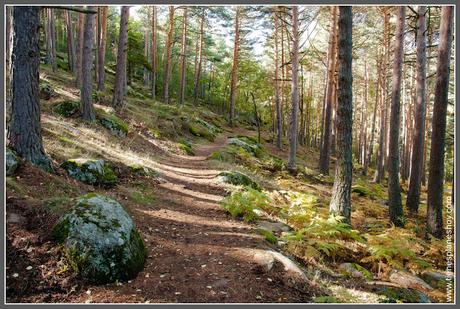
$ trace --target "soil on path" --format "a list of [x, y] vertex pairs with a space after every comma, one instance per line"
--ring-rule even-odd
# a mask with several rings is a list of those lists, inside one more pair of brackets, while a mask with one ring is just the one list
[[220, 170], [213, 169], [210, 161], [206, 160], [208, 155], [225, 145], [228, 135], [243, 133], [234, 131], [219, 135], [213, 143], [198, 145], [195, 151], [196, 156], [177, 155], [165, 152], [158, 157], [159, 168], [164, 180], [156, 186], [156, 201], [148, 205], [136, 205], [128, 203], [125, 206], [132, 216], [144, 239], [148, 250], [148, 258], [144, 269], [135, 279], [125, 282], [99, 286], [94, 286], [80, 282], [76, 291], [61, 291], [59, 295], [48, 298], [38, 297], [37, 301], [80, 302], [118, 302], [127, 303], [134, 302], [151, 303], [164, 302], [169, 303], [234, 302], [241, 303], [264, 302], [307, 302], [311, 301], [313, 291], [308, 282], [294, 282], [286, 273], [282, 264], [275, 263], [270, 272], [251, 258], [255, 251], [270, 249], [268, 243], [254, 231], [254, 227], [241, 221], [232, 219], [219, 205], [219, 201], [228, 193], [228, 187], [217, 181], [216, 176]]

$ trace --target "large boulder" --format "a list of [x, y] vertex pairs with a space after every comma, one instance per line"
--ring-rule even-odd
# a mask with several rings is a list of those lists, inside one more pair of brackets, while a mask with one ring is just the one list
[[61, 167], [65, 169], [71, 177], [88, 184], [93, 185], [112, 186], [116, 183], [117, 179], [116, 175], [110, 167], [106, 164], [104, 160], [97, 160], [91, 159], [79, 158], [77, 159], [70, 159], [62, 163]]
[[245, 151], [256, 157], [260, 157], [262, 155], [263, 151], [262, 147], [252, 138], [245, 136], [239, 136], [237, 137], [232, 137], [227, 140], [228, 144], [243, 148]]
[[248, 176], [244, 174], [237, 171], [225, 171], [218, 174], [218, 179], [223, 182], [232, 184], [234, 185], [247, 186], [257, 190], [261, 190], [259, 184], [254, 181]]
[[6, 148], [5, 158], [6, 168], [6, 176], [10, 176], [14, 174], [19, 165], [19, 160], [17, 156], [14, 151], [8, 148]]
[[107, 283], [119, 280], [126, 280], [134, 278], [143, 268], [146, 257], [146, 251], [143, 241], [132, 220], [122, 206], [116, 201], [105, 196], [94, 193], [90, 193], [81, 197], [69, 213], [63, 216], [54, 227], [52, 232], [55, 239], [63, 245], [65, 255], [73, 269], [83, 277], [92, 282], [99, 283]]

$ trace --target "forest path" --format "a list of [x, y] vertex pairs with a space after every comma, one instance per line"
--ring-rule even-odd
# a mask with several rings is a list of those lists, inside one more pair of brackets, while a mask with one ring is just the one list
[[144, 237], [148, 251], [148, 257], [144, 270], [134, 279], [126, 283], [94, 287], [89, 295], [79, 295], [77, 301], [106, 302], [166, 302], [170, 303], [201, 302], [306, 302], [312, 297], [299, 285], [293, 286], [282, 265], [276, 263], [269, 272], [254, 261], [254, 254], [266, 252], [270, 248], [264, 238], [255, 233], [254, 227], [244, 222], [232, 219], [219, 205], [219, 201], [227, 194], [226, 185], [219, 182], [215, 176], [221, 171], [212, 168], [210, 161], [206, 160], [209, 155], [224, 146], [229, 135], [248, 134], [244, 129], [236, 129], [220, 134], [213, 143], [197, 145], [195, 150], [196, 156], [186, 156], [170, 154], [163, 154], [157, 161], [162, 164], [160, 170], [165, 181], [159, 184], [156, 190], [156, 201], [151, 205], [137, 205], [129, 210], [136, 224]]

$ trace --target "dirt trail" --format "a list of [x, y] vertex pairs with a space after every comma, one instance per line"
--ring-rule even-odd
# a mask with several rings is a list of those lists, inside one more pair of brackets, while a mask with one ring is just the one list
[[164, 167], [162, 175], [165, 181], [159, 184], [156, 191], [157, 201], [151, 205], [145, 206], [137, 205], [129, 210], [144, 237], [149, 253], [145, 268], [134, 280], [120, 285], [115, 284], [89, 288], [91, 293], [76, 293], [71, 301], [112, 302], [301, 302], [306, 302], [311, 297], [298, 286], [292, 286], [287, 278], [282, 266], [275, 264], [274, 268], [268, 272], [250, 258], [250, 253], [258, 249], [270, 249], [264, 239], [256, 234], [251, 226], [241, 221], [234, 220], [217, 204], [226, 194], [224, 185], [218, 183], [215, 177], [219, 171], [212, 169], [206, 157], [224, 145], [230, 132], [219, 136], [215, 142], [197, 146], [196, 156], [167, 155], [158, 160]]

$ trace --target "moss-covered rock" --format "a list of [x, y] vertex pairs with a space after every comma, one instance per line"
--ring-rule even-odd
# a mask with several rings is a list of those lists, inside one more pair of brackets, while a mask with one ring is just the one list
[[129, 125], [119, 118], [117, 116], [104, 113], [98, 113], [97, 117], [100, 124], [111, 132], [112, 134], [122, 138], [126, 137], [129, 131]]
[[423, 293], [419, 291], [411, 289], [402, 288], [384, 287], [386, 288], [379, 289], [376, 293], [383, 296], [381, 299], [381, 303], [431, 303], [430, 299]]
[[187, 141], [184, 141], [178, 144], [179, 149], [183, 150], [187, 155], [194, 156], [195, 154], [193, 150], [192, 145], [191, 143]]
[[339, 265], [339, 267], [340, 271], [344, 274], [355, 278], [362, 278], [369, 279], [369, 280], [373, 279], [373, 276], [370, 271], [369, 271], [360, 265], [355, 263], [343, 263]]
[[40, 86], [40, 98], [44, 100], [49, 100], [55, 93], [53, 87], [48, 83], [41, 83]]
[[360, 196], [373, 197], [373, 192], [369, 189], [363, 186], [359, 185], [353, 185], [351, 189], [352, 189], [352, 192], [356, 193]]
[[81, 158], [76, 159], [70, 159], [62, 163], [61, 167], [65, 169], [71, 177], [88, 184], [94, 185], [113, 186], [117, 180], [117, 176], [111, 168], [102, 160], [97, 160]]
[[254, 181], [248, 176], [244, 174], [237, 171], [225, 171], [218, 174], [218, 176], [219, 180], [223, 182], [228, 183], [235, 185], [245, 186], [250, 187], [257, 190], [261, 190], [259, 184]]
[[63, 102], [58, 104], [53, 107], [53, 112], [65, 117], [69, 117], [73, 115], [79, 110], [80, 104], [79, 102], [75, 101], [65, 101]]
[[132, 220], [122, 206], [116, 201], [102, 195], [91, 193], [80, 198], [77, 203], [68, 214], [64, 215], [54, 227], [52, 233], [56, 240], [64, 245], [64, 253], [73, 269], [83, 277], [94, 283], [107, 283], [119, 280], [126, 280], [134, 278], [143, 268], [146, 257], [146, 251], [143, 241]]
[[138, 164], [133, 164], [129, 166], [129, 167], [132, 173], [138, 176], [149, 177], [156, 177], [160, 174], [158, 172], [148, 167]]
[[202, 137], [210, 141], [214, 141], [214, 140], [216, 136], [220, 131], [214, 126], [198, 118], [196, 119], [187, 121], [186, 124], [190, 133], [196, 136]]
[[6, 148], [5, 156], [6, 172], [6, 176], [10, 176], [14, 174], [14, 173], [17, 169], [19, 165], [19, 159], [15, 152], [9, 148]]
[[253, 139], [249, 137], [245, 136], [240, 136], [236, 137], [232, 137], [228, 139], [228, 144], [231, 145], [237, 146], [242, 148], [247, 152], [251, 154], [256, 157], [261, 157], [264, 151], [263, 150], [260, 144], [259, 144]]

